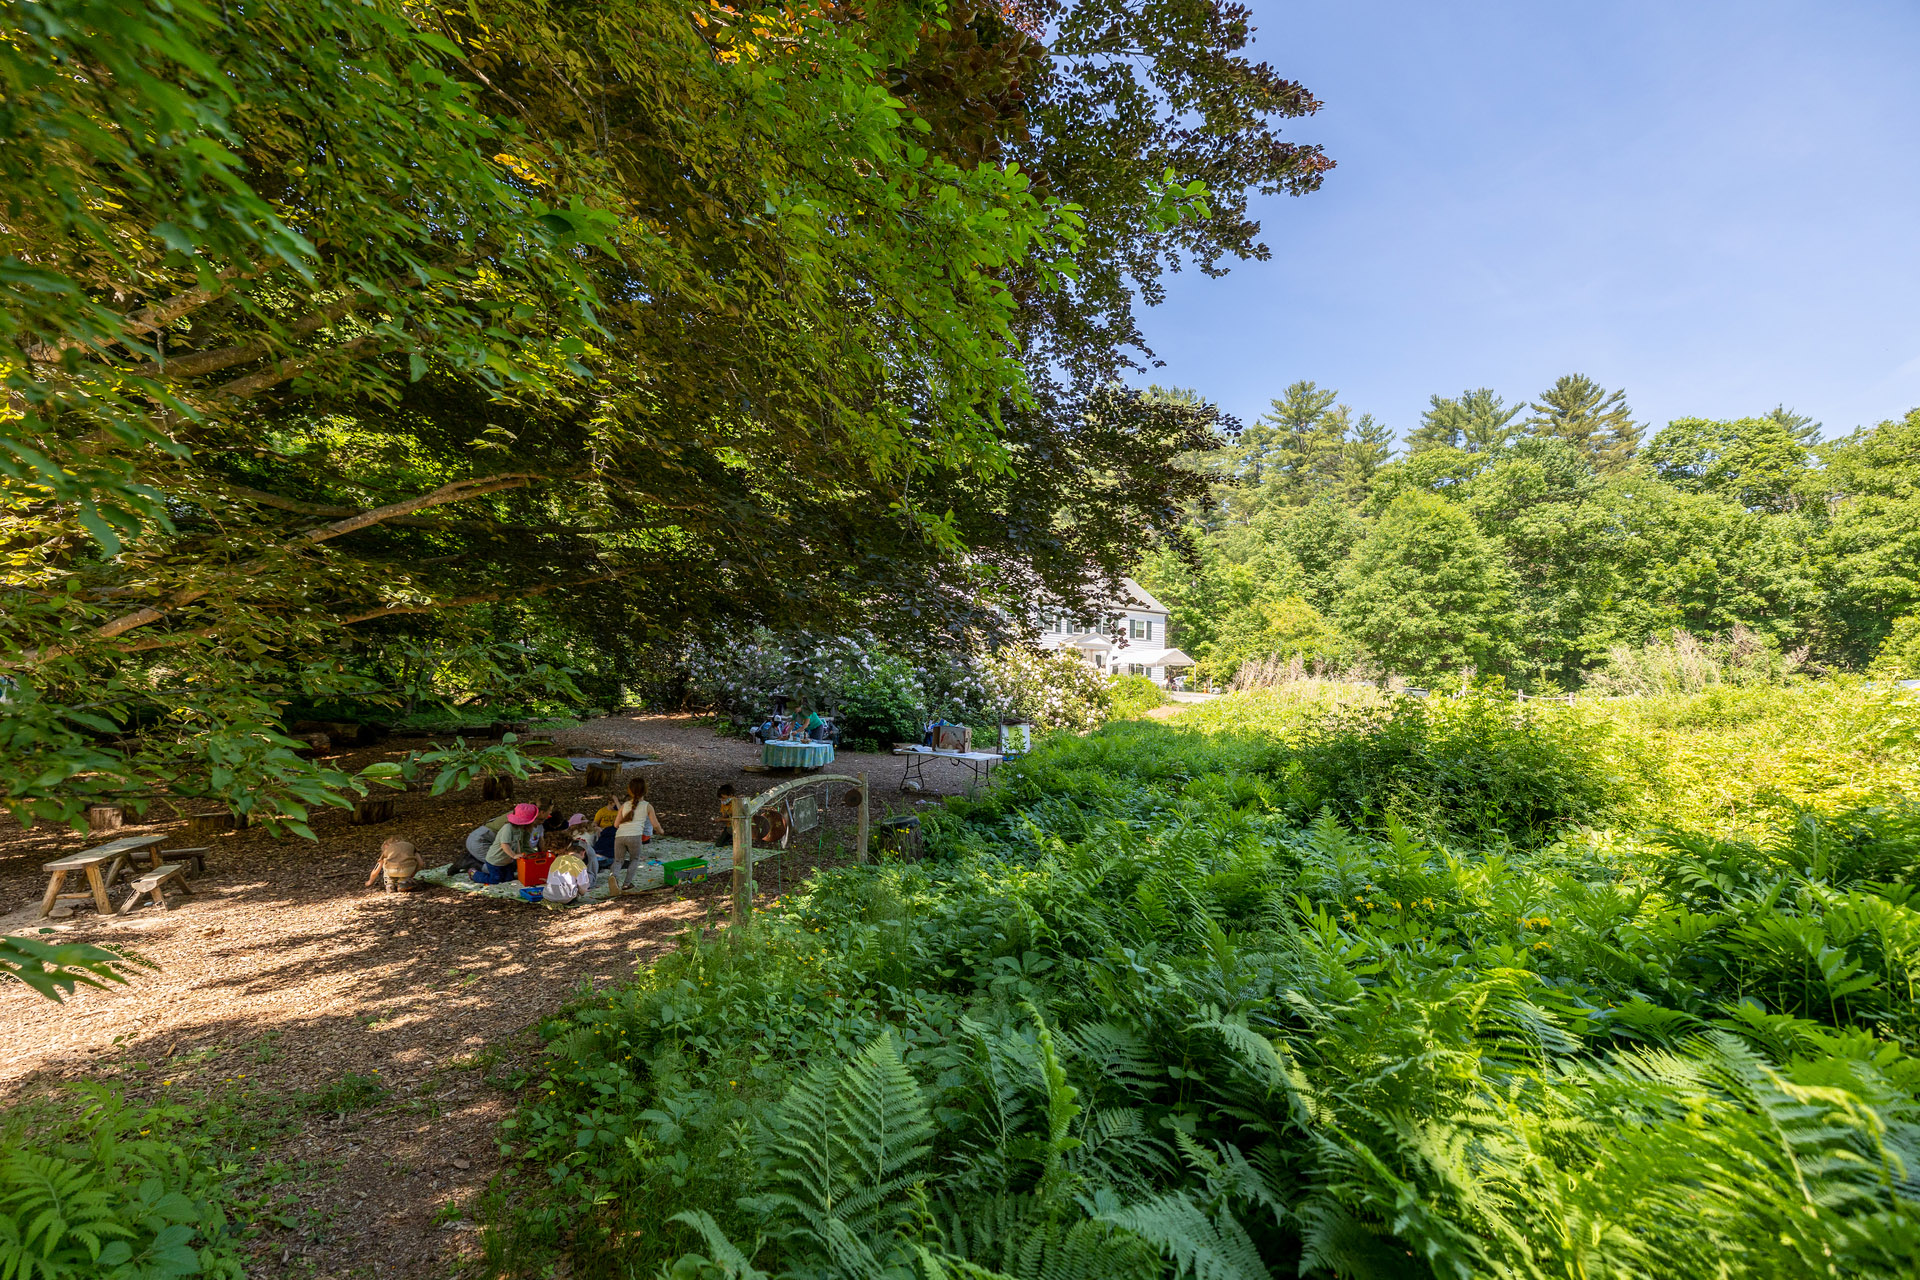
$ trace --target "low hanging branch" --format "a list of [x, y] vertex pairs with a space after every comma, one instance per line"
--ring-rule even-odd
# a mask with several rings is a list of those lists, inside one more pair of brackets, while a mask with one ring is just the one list
[[[355, 514], [304, 533], [281, 547], [281, 551], [294, 551], [346, 535], [413, 512], [523, 486], [548, 477], [532, 473], [511, 473], [453, 482], [425, 494]], [[178, 591], [162, 603], [129, 612], [97, 628], [90, 637], [97, 641], [110, 640], [157, 621], [171, 613], [212, 593], [217, 587], [210, 585]], [[266, 562], [257, 559], [235, 571], [241, 577], [259, 572]], [[48, 650], [29, 657], [32, 661], [52, 654]]]
[[398, 615], [415, 614], [511, 599], [522, 599], [543, 595], [555, 590], [577, 587], [615, 580], [619, 575], [609, 572], [584, 578], [434, 601], [390, 606], [346, 617], [340, 620], [344, 626]]

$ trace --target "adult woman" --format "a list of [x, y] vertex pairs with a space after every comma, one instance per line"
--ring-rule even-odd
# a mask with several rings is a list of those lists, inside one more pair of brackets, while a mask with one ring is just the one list
[[540, 807], [530, 803], [521, 803], [511, 811], [482, 858], [483, 865], [472, 874], [475, 883], [500, 883], [517, 878], [516, 862], [518, 858], [532, 855], [536, 850], [542, 813]]
[[637, 776], [628, 782], [627, 796], [618, 809], [612, 864], [608, 873], [610, 880], [625, 888], [630, 887], [641, 858], [643, 843], [652, 837], [665, 834], [659, 823], [656, 811], [647, 799], [647, 785], [644, 777]]

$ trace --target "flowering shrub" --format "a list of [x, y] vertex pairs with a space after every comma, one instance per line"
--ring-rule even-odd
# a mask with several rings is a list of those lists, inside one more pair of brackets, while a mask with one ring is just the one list
[[869, 636], [805, 636], [781, 638], [767, 632], [757, 632], [734, 643], [701, 647], [691, 655], [691, 686], [696, 699], [720, 712], [757, 717], [769, 711], [774, 694], [785, 694], [795, 707], [803, 705], [837, 715], [846, 736], [880, 742], [919, 740], [925, 722], [938, 716], [960, 724], [988, 725], [1000, 718], [1003, 704], [980, 671], [955, 653], [912, 657], [885, 648]]
[[1071, 653], [1009, 647], [992, 654], [947, 653], [912, 657], [885, 648], [868, 636], [780, 638], [760, 631], [733, 644], [704, 646], [691, 655], [691, 686], [697, 699], [719, 712], [755, 717], [765, 714], [775, 694], [785, 694], [795, 707], [806, 705], [838, 716], [845, 736], [880, 743], [918, 740], [926, 722], [937, 717], [989, 731], [1004, 716], [1022, 716], [1042, 729], [1088, 730], [1106, 719], [1112, 700], [1108, 678]]
[[982, 659], [981, 667], [996, 691], [1000, 705], [1010, 713], [1031, 720], [1037, 728], [1083, 731], [1095, 728], [1105, 720], [1113, 702], [1109, 679], [1069, 650], [1048, 651], [1010, 646]]

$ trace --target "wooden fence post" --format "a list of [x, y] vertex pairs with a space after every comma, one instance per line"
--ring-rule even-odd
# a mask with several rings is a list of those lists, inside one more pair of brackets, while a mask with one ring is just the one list
[[752, 855], [752, 835], [748, 797], [735, 796], [728, 799], [733, 848], [732, 881], [734, 925], [743, 931], [750, 922], [751, 913]]
[[861, 791], [858, 822], [856, 853], [858, 862], [863, 864], [869, 862], [870, 796], [870, 789], [868, 785], [868, 776], [864, 771], [857, 775]]

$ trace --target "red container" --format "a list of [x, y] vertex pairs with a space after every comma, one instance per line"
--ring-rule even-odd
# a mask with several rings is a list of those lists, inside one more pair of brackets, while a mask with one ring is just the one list
[[525, 886], [539, 886], [544, 884], [556, 854], [537, 854], [518, 858], [518, 880]]

